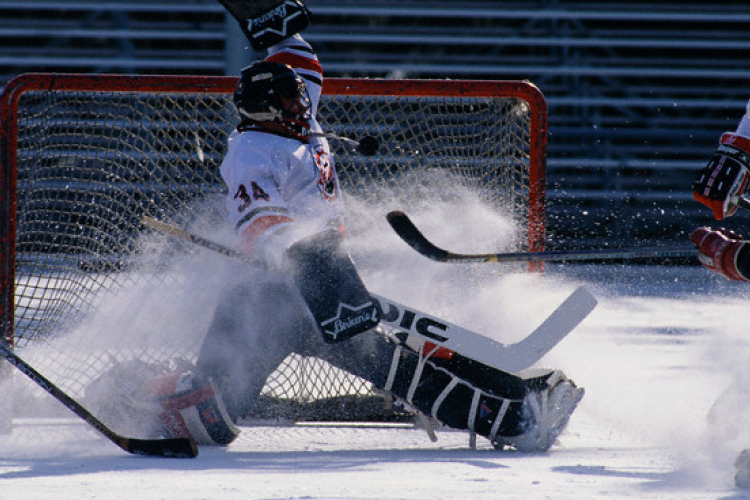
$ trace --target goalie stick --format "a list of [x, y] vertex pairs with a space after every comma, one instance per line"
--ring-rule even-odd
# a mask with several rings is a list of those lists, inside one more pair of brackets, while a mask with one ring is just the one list
[[[406, 343], [417, 351], [425, 342], [439, 345], [492, 367], [509, 372], [516, 372], [531, 367], [564, 338], [596, 307], [597, 301], [585, 288], [579, 287], [537, 328], [523, 340], [513, 344], [505, 344], [437, 318], [378, 295], [370, 293], [372, 297], [379, 302], [382, 311], [381, 322], [397, 330], [406, 332], [408, 336]], [[258, 264], [246, 254], [190, 233], [182, 229], [147, 216], [142, 219], [144, 226], [234, 258], [238, 258], [250, 263]]]
[[23, 360], [4, 342], [0, 342], [0, 355], [38, 385], [113, 443], [125, 451], [133, 454], [179, 458], [195, 458], [198, 454], [198, 448], [193, 440], [186, 438], [148, 439], [141, 439], [126, 437], [116, 433], [99, 420], [87, 409], [38, 372]]
[[409, 336], [406, 341], [407, 345], [419, 352], [423, 343], [435, 344], [484, 364], [506, 372], [518, 372], [534, 365], [574, 329], [597, 306], [597, 301], [584, 287], [579, 287], [559, 306], [530, 334], [520, 341], [512, 344], [505, 344], [480, 334], [418, 311], [372, 293], [373, 298], [379, 301], [384, 310], [381, 321], [397, 330], [406, 331]]
[[429, 241], [413, 223], [406, 214], [400, 211], [393, 211], [388, 214], [387, 218], [391, 226], [401, 239], [423, 256], [435, 261], [449, 263], [488, 262], [500, 263], [517, 262], [538, 262], [542, 261], [551, 262], [605, 260], [645, 258], [689, 257], [697, 255], [697, 250], [693, 247], [650, 247], [613, 249], [530, 252], [474, 254], [464, 254], [454, 253], [440, 248]]

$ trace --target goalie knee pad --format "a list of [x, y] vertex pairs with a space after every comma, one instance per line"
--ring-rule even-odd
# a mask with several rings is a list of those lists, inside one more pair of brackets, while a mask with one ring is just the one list
[[185, 437], [193, 439], [197, 444], [212, 445], [229, 445], [239, 434], [239, 430], [232, 421], [220, 396], [211, 380], [191, 372], [169, 374], [154, 380], [148, 390], [159, 404], [160, 410], [156, 416], [165, 434], [170, 437]]

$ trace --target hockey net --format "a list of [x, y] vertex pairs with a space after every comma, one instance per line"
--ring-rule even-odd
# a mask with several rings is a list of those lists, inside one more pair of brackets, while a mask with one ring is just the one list
[[[205, 308], [204, 317], [210, 317], [211, 298], [201, 296], [200, 275], [169, 265], [170, 257], [191, 251], [147, 232], [139, 223], [144, 214], [207, 234], [207, 228], [222, 226], [223, 187], [218, 168], [236, 119], [231, 97], [236, 79], [228, 77], [198, 77], [33, 74], [20, 76], [3, 89], [0, 246], [1, 333], [26, 360], [73, 397], [83, 398], [88, 384], [114, 365], [132, 360], [157, 363], [196, 359], [203, 327], [170, 303], [181, 303], [183, 308]], [[414, 187], [397, 181], [407, 173], [436, 168], [482, 194], [486, 201], [509, 210], [524, 232], [516, 251], [542, 250], [544, 239], [544, 174], [547, 112], [544, 98], [533, 85], [522, 82], [327, 79], [318, 115], [324, 130], [352, 138], [374, 135], [381, 147], [375, 156], [363, 157], [344, 143], [333, 142], [343, 190], [361, 197], [376, 196], [378, 186], [408, 190]], [[372, 392], [370, 385], [321, 361], [291, 355], [267, 381], [262, 398], [272, 415], [293, 419], [370, 419]], [[172, 298], [145, 320], [132, 314], [164, 299], [166, 293]], [[17, 408], [32, 406], [28, 401], [19, 401]]]

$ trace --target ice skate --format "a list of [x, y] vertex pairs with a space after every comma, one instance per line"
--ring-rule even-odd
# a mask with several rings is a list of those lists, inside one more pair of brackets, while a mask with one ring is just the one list
[[529, 412], [532, 417], [528, 421], [533, 422], [527, 431], [517, 436], [498, 436], [494, 441], [495, 446], [499, 448], [507, 446], [526, 452], [544, 452], [548, 450], [565, 428], [572, 414], [581, 400], [585, 392], [583, 388], [579, 388], [560, 371], [556, 370], [550, 374], [546, 381], [547, 387], [543, 389], [531, 392], [526, 397], [524, 402], [525, 410]]

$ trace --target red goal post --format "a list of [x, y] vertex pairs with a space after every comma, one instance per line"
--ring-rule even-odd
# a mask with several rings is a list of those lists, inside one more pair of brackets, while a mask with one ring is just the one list
[[[195, 221], [194, 205], [205, 211], [205, 199], [216, 200], [223, 188], [218, 171], [227, 136], [237, 122], [230, 100], [237, 78], [223, 77], [26, 74], [11, 81], [0, 96], [0, 207], [0, 269], [2, 338], [21, 349], [55, 342], [89, 317], [101, 295], [124, 285], [119, 281], [143, 250], [139, 238], [141, 216], [148, 215], [185, 225]], [[381, 146], [376, 156], [365, 158], [343, 145], [334, 144], [343, 190], [365, 198], [377, 185], [388, 184], [424, 169], [440, 169], [456, 181], [478, 190], [486, 201], [511, 212], [525, 235], [519, 241], [517, 251], [540, 251], [544, 248], [547, 109], [544, 97], [533, 84], [518, 81], [326, 79], [318, 117], [325, 131], [353, 138], [373, 135]], [[276, 398], [300, 399], [369, 393], [367, 384], [310, 361], [293, 360], [270, 379], [264, 393]], [[108, 367], [101, 353], [82, 361], [76, 348], [68, 345], [59, 359], [44, 358], [51, 380], [73, 394], [82, 392], [87, 382]], [[183, 346], [175, 352], [162, 352], [163, 356], [196, 354]], [[297, 388], [301, 383], [315, 385], [315, 390]], [[129, 345], [125, 356], [139, 355]], [[121, 356], [107, 352], [108, 360]]]

